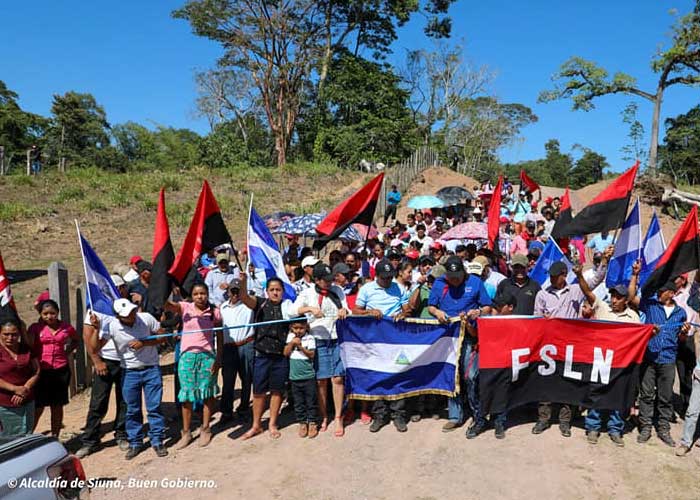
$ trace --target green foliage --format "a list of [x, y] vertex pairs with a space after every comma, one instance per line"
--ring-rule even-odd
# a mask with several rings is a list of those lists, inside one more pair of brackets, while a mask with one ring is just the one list
[[604, 156], [584, 147], [584, 153], [577, 161], [569, 176], [569, 186], [573, 189], [578, 189], [590, 184], [597, 182], [603, 179], [603, 170], [610, 166]]
[[25, 218], [41, 216], [41, 212], [37, 207], [31, 206], [21, 202], [16, 202], [10, 201], [6, 202], [0, 201], [0, 221], [7, 222]]
[[643, 124], [637, 119], [638, 105], [634, 102], [630, 102], [625, 108], [621, 114], [623, 123], [627, 124], [629, 127], [628, 137], [630, 142], [621, 148], [624, 160], [632, 162], [639, 160], [642, 164], [646, 163], [647, 155], [644, 138], [645, 134], [645, 130]]
[[700, 183], [700, 105], [691, 108], [687, 113], [665, 120], [666, 133], [664, 144], [661, 148], [660, 155], [662, 160], [660, 169], [673, 177], [676, 183], [696, 184]]
[[[273, 164], [273, 142], [269, 133], [261, 122], [251, 115], [243, 119], [243, 123], [237, 121], [226, 121], [215, 126], [213, 130], [201, 141], [201, 163], [211, 168], [229, 168], [238, 165], [261, 166], [269, 166]], [[246, 127], [244, 133], [241, 127]]]
[[23, 111], [18, 104], [18, 94], [8, 88], [4, 82], [0, 79], [0, 146], [3, 146], [6, 165], [22, 165], [25, 160], [25, 151], [34, 143], [38, 142], [40, 136], [42, 135], [47, 122], [43, 117]]
[[54, 203], [61, 204], [72, 201], [79, 200], [85, 197], [85, 191], [81, 187], [73, 185], [67, 185], [67, 186], [60, 188], [56, 195], [53, 199]]

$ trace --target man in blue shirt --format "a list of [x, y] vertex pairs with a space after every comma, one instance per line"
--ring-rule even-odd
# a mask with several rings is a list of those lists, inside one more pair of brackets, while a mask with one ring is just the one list
[[[441, 322], [448, 322], [450, 318], [459, 317], [463, 320], [474, 320], [482, 314], [490, 314], [491, 300], [481, 279], [475, 275], [467, 275], [461, 259], [456, 256], [450, 256], [445, 263], [446, 274], [435, 280], [428, 302], [428, 312]], [[466, 390], [462, 389], [458, 395], [448, 400], [448, 421], [443, 427], [443, 432], [451, 432], [465, 423], [464, 408]], [[475, 341], [470, 337], [465, 337], [462, 343], [462, 349], [460, 355], [460, 380], [467, 369], [467, 363], [474, 348]]]
[[594, 253], [600, 253], [605, 252], [606, 248], [614, 244], [614, 237], [607, 230], [598, 234], [594, 237], [587, 243], [587, 247], [593, 249]]
[[391, 185], [391, 191], [387, 195], [387, 204], [384, 216], [384, 226], [386, 226], [387, 222], [390, 217], [395, 221], [397, 216], [397, 207], [402, 198], [401, 194], [398, 190], [396, 185]]
[[[381, 259], [375, 266], [376, 280], [361, 287], [356, 300], [356, 304], [352, 311], [353, 315], [368, 315], [378, 319], [389, 317], [396, 319], [402, 319], [407, 311], [409, 295], [403, 293], [398, 284], [393, 281], [397, 271], [388, 259]], [[406, 399], [400, 399], [391, 401], [383, 400], [375, 401], [372, 412], [372, 422], [370, 426], [370, 432], [377, 432], [392, 419], [396, 428], [400, 432], [407, 432], [407, 422]]]
[[639, 396], [639, 412], [640, 430], [637, 440], [640, 444], [650, 440], [655, 404], [658, 411], [657, 435], [667, 446], [676, 447], [670, 433], [670, 423], [674, 412], [672, 402], [676, 360], [679, 338], [683, 339], [690, 329], [685, 311], [674, 302], [676, 287], [671, 280], [658, 289], [656, 299], [652, 296], [640, 298], [636, 296], [638, 278], [642, 265], [638, 260], [633, 266], [629, 289], [630, 303], [646, 315], [645, 323], [657, 325], [658, 332], [649, 340], [641, 370], [641, 382]]

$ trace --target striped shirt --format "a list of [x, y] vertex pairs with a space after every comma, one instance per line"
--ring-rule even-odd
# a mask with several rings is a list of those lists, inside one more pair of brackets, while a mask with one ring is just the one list
[[656, 335], [652, 336], [648, 343], [645, 358], [648, 361], [661, 364], [674, 363], [676, 359], [678, 344], [678, 335], [682, 324], [686, 322], [686, 312], [674, 302], [674, 307], [670, 315], [667, 316], [665, 307], [654, 297], [641, 300], [639, 309], [646, 315], [645, 323], [658, 325], [660, 330]]

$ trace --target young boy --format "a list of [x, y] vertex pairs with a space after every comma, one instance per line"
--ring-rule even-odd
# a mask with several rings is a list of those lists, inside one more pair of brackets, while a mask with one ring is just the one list
[[284, 350], [284, 355], [290, 358], [289, 375], [293, 395], [294, 409], [299, 426], [299, 437], [315, 438], [318, 434], [317, 422], [318, 418], [318, 409], [316, 385], [316, 376], [313, 363], [316, 346], [314, 337], [308, 332], [308, 323], [303, 319], [291, 323]]

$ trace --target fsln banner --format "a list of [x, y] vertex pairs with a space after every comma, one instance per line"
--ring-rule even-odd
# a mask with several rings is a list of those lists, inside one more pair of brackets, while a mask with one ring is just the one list
[[652, 333], [653, 325], [580, 320], [552, 319], [511, 316], [503, 317], [479, 318], [478, 323], [479, 347], [479, 383], [482, 409], [486, 413], [496, 413], [531, 402], [546, 401], [565, 403], [596, 409], [625, 410], [633, 405], [638, 390], [639, 370], [648, 341]]
[[452, 396], [459, 390], [457, 362], [463, 335], [460, 321], [444, 325], [434, 320], [413, 320], [396, 322], [390, 319], [376, 319], [368, 317], [352, 317], [336, 322], [341, 356], [346, 372], [346, 392], [350, 398], [369, 400], [386, 399], [390, 400], [423, 394], [437, 394]]

